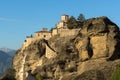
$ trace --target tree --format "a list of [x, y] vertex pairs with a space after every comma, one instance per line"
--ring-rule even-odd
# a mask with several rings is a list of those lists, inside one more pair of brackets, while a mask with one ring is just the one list
[[74, 16], [72, 16], [68, 19], [67, 26], [70, 30], [71, 29], [77, 28], [77, 22]]
[[79, 22], [83, 22], [85, 20], [85, 16], [81, 13], [78, 17], [77, 19]]
[[82, 13], [78, 16], [77, 21], [78, 27], [82, 27], [83, 26], [83, 22], [85, 19], [84, 15]]

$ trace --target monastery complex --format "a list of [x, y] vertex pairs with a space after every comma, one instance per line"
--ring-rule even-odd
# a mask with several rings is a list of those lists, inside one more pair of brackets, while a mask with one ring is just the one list
[[34, 36], [27, 36], [25, 41], [22, 46], [23, 47], [25, 48], [26, 47], [32, 42], [36, 40], [43, 39], [49, 40], [51, 37], [58, 35], [61, 37], [69, 36], [73, 35], [77, 35], [77, 34], [80, 29], [68, 29], [67, 26], [67, 22], [69, 18], [69, 16], [65, 14], [61, 16], [61, 20], [59, 21], [55, 27], [55, 28], [52, 29], [52, 31], [48, 31], [47, 28], [43, 28], [42, 31], [40, 31], [34, 32]]

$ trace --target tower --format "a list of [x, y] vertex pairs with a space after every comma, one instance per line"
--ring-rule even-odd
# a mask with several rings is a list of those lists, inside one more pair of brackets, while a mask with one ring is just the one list
[[61, 16], [61, 21], [63, 22], [67, 22], [69, 17], [68, 15], [64, 14]]
[[65, 28], [63, 29], [67, 28], [67, 22], [69, 18], [69, 16], [65, 14], [61, 16], [61, 21], [57, 23], [57, 27], [58, 29], [63, 28], [61, 29]]

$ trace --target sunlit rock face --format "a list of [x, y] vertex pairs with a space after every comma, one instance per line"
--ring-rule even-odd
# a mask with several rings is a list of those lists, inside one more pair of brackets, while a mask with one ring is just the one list
[[[90, 79], [97, 80], [111, 80], [111, 76], [117, 64], [119, 64], [120, 52], [120, 32], [118, 27], [106, 17], [101, 17], [97, 18], [92, 18], [84, 21], [82, 26], [78, 34], [74, 35], [62, 36], [58, 35], [52, 36], [49, 40], [41, 39], [31, 42], [31, 44], [25, 48], [20, 48], [16, 53], [13, 60], [13, 66], [16, 71], [16, 76], [17, 80], [25, 80], [27, 79], [29, 75], [29, 71], [31, 71], [31, 73], [30, 73], [34, 79], [35, 79], [37, 75], [40, 75], [42, 78], [50, 80], [77, 80], [79, 79], [84, 80], [85, 75], [86, 76], [86, 80]], [[85, 74], [90, 74], [89, 76]]]
[[93, 18], [85, 21], [83, 26], [80, 32], [79, 33], [78, 37], [76, 39], [76, 46], [79, 52], [79, 56], [82, 61], [87, 60], [85, 59], [96, 58], [105, 57], [111, 60], [113, 60], [117, 58], [119, 58], [120, 54], [119, 51], [120, 53], [119, 47], [120, 49], [119, 43], [120, 45], [120, 35], [119, 28], [112, 22], [106, 17], [101, 17], [99, 18]]

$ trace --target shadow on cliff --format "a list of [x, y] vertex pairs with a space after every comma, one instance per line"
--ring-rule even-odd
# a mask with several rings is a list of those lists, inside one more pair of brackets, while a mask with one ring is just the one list
[[115, 52], [114, 50], [113, 55], [107, 60], [113, 60], [120, 59], [120, 41], [118, 42], [117, 43], [115, 47]]
[[49, 48], [53, 51], [56, 52], [49, 44], [47, 39], [46, 41], [44, 38], [44, 41]]

